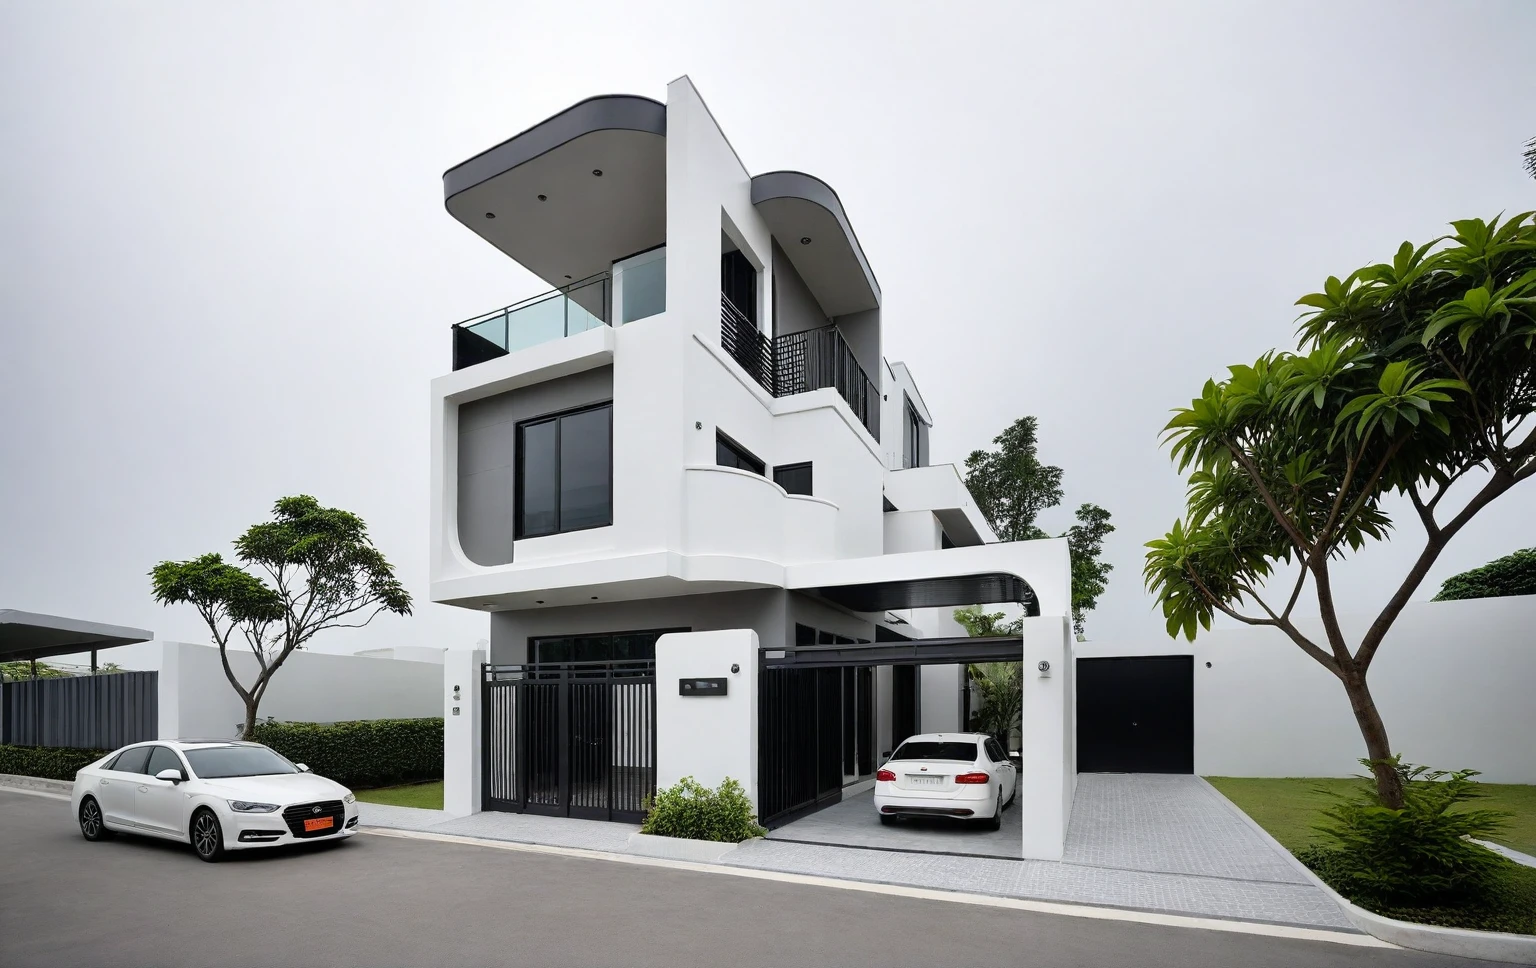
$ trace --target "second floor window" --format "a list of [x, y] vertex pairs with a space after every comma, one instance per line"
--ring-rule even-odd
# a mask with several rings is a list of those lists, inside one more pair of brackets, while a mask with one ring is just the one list
[[518, 425], [515, 514], [515, 537], [519, 539], [612, 525], [612, 404], [605, 404], [531, 420]]
[[923, 466], [921, 450], [921, 421], [913, 407], [909, 403], [906, 410], [904, 434], [905, 450], [903, 457], [903, 466], [909, 468]]
[[775, 466], [773, 475], [775, 483], [784, 488], [789, 494], [812, 495], [812, 463], [806, 462], [794, 464]]

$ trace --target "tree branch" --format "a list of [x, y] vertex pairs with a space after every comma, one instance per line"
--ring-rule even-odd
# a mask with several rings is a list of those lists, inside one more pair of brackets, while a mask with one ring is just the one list
[[1258, 489], [1262, 499], [1275, 519], [1285, 531], [1295, 547], [1305, 556], [1311, 553], [1311, 547], [1294, 523], [1284, 514], [1270, 490], [1264, 482], [1251, 458], [1233, 443], [1222, 441]]

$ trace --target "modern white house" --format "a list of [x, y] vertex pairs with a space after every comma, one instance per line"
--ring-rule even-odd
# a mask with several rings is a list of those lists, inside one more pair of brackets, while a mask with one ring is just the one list
[[[448, 809], [462, 813], [491, 808], [632, 819], [653, 787], [690, 774], [712, 783], [729, 774], [744, 783], [769, 823], [867, 788], [881, 756], [911, 732], [965, 729], [963, 661], [1040, 651], [1030, 666], [1054, 662], [1030, 687], [1053, 691], [1055, 761], [1024, 765], [1045, 787], [1042, 842], [1058, 844], [1069, 799], [1069, 560], [1064, 540], [999, 544], [954, 466], [928, 463], [934, 420], [907, 365], [888, 361], [881, 287], [837, 192], [818, 178], [798, 171], [749, 172], [687, 77], [670, 83], [665, 104], [639, 96], [601, 96], [582, 101], [445, 172], [446, 210], [553, 290], [453, 326], [453, 371], [432, 381], [431, 600], [490, 613], [489, 653], [448, 653]], [[957, 605], [1019, 603], [1033, 618], [1024, 642], [967, 640], [951, 614]]]

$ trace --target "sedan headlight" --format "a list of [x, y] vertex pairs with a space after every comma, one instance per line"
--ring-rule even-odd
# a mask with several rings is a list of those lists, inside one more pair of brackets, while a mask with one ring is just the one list
[[345, 803], [350, 804], [357, 802], [354, 793], [349, 791], [345, 795], [343, 799]]
[[246, 813], [270, 813], [275, 812], [279, 809], [278, 805], [266, 803], [231, 800], [227, 802], [233, 812]]

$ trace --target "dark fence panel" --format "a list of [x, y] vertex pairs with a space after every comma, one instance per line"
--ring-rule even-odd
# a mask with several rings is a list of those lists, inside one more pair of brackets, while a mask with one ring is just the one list
[[0, 742], [16, 745], [112, 750], [124, 745], [158, 738], [158, 671], [145, 671], [21, 681], [4, 683], [0, 706]]

